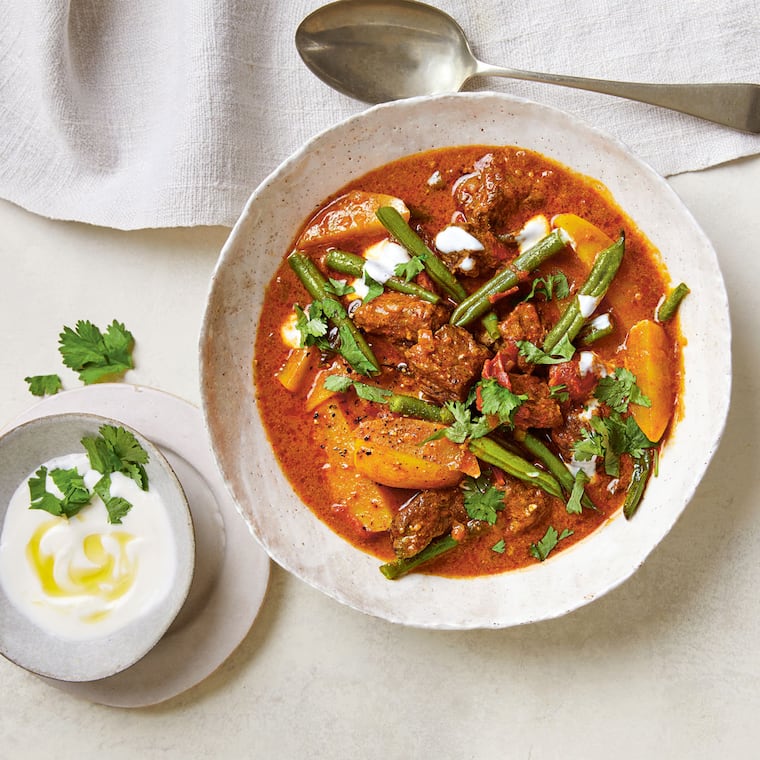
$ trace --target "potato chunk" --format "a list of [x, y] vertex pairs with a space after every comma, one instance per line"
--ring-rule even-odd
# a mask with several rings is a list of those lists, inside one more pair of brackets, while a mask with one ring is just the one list
[[315, 443], [325, 451], [327, 458], [327, 465], [330, 469], [329, 482], [333, 499], [350, 511], [366, 531], [375, 532], [388, 530], [395, 512], [393, 501], [386, 490], [374, 480], [359, 471], [354, 465], [353, 437], [351, 427], [345, 414], [339, 405], [333, 401], [328, 400], [319, 406], [313, 432]]
[[663, 435], [673, 412], [675, 397], [673, 374], [673, 358], [666, 333], [663, 327], [652, 320], [641, 320], [632, 326], [626, 342], [625, 367], [635, 375], [638, 387], [651, 401], [651, 407], [631, 404], [631, 413], [644, 434], [653, 442], [658, 442]]
[[459, 483], [465, 474], [479, 475], [479, 468], [476, 458], [467, 448], [444, 437], [429, 441], [431, 436], [441, 430], [442, 426], [435, 423], [408, 418], [377, 418], [363, 421], [354, 431], [355, 466], [357, 470], [376, 482], [389, 486], [412, 489], [430, 489], [451, 487]]
[[337, 244], [346, 239], [358, 235], [366, 235], [384, 232], [385, 228], [376, 216], [376, 211], [382, 207], [390, 206], [396, 209], [404, 219], [408, 221], [410, 213], [404, 202], [400, 199], [390, 195], [355, 190], [339, 197], [324, 208], [310, 221], [298, 241], [297, 248], [315, 245]]

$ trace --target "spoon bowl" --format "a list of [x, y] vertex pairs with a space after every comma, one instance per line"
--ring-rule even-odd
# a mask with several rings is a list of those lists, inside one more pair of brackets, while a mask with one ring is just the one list
[[411, 0], [338, 0], [316, 10], [301, 22], [295, 36], [296, 47], [306, 65], [324, 82], [344, 94], [367, 103], [378, 103], [422, 95], [433, 95], [456, 92], [475, 76], [496, 76], [554, 84], [608, 94], [672, 109], [744, 131], [760, 133], [760, 85], [745, 83], [693, 84], [655, 84], [611, 81], [533, 72], [489, 65], [478, 60], [473, 54], [463, 30], [453, 18], [433, 6]]
[[318, 77], [335, 89], [351, 97], [370, 103], [377, 103], [423, 95], [456, 92], [477, 72], [478, 64], [473, 55], [463, 31], [454, 19], [430, 6], [405, 0], [359, 0], [359, 3], [333, 2], [315, 11], [301, 23], [296, 32], [296, 46], [303, 60]]

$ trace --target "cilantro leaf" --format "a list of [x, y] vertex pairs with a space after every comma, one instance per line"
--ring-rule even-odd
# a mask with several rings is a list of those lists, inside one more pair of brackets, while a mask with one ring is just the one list
[[132, 506], [130, 502], [122, 497], [113, 497], [110, 492], [112, 483], [110, 475], [106, 472], [97, 482], [94, 486], [94, 490], [103, 502], [109, 515], [109, 523], [114, 524], [121, 524], [124, 516], [128, 513]]
[[583, 429], [581, 438], [574, 444], [574, 457], [580, 461], [588, 461], [595, 455], [604, 459], [605, 472], [609, 475], [615, 477], [619, 476], [620, 455], [629, 454], [635, 458], [642, 456], [644, 451], [657, 445], [648, 440], [632, 416], [624, 416], [614, 411], [606, 418], [595, 416], [591, 418], [591, 429]]
[[91, 495], [84, 482], [82, 477], [75, 468], [65, 470], [58, 468], [50, 471], [49, 475], [58, 489], [63, 494], [61, 498], [47, 490], [47, 482], [48, 470], [43, 464], [28, 482], [30, 493], [30, 509], [41, 509], [53, 515], [69, 517], [78, 513], [91, 499]]
[[103, 336], [103, 340], [106, 350], [106, 354], [110, 364], [115, 364], [123, 366], [127, 369], [133, 367], [131, 352], [134, 343], [134, 339], [131, 333], [126, 329], [125, 325], [114, 320], [107, 328]]
[[540, 541], [531, 544], [529, 550], [531, 555], [540, 561], [543, 562], [556, 547], [560, 541], [572, 535], [573, 531], [565, 528], [560, 535], [555, 528], [550, 525], [547, 530], [544, 536]]
[[615, 369], [614, 375], [603, 377], [598, 382], [594, 393], [595, 397], [609, 406], [616, 412], [623, 413], [627, 411], [630, 402], [647, 407], [651, 407], [651, 400], [643, 394], [637, 385], [635, 375], [625, 368], [619, 367]]
[[87, 452], [92, 468], [104, 475], [95, 487], [95, 491], [105, 503], [110, 515], [111, 511], [108, 505], [110, 497], [110, 473], [119, 472], [133, 479], [142, 490], [148, 490], [148, 477], [144, 466], [149, 460], [148, 454], [142, 447], [133, 434], [124, 428], [105, 424], [99, 428], [100, 437], [84, 437], [81, 442]]
[[614, 451], [620, 454], [627, 453], [636, 458], [640, 458], [646, 449], [655, 447], [657, 443], [649, 441], [632, 416], [621, 417], [617, 415], [611, 415], [607, 421], [610, 444]]
[[106, 444], [120, 462], [119, 471], [133, 479], [143, 491], [148, 489], [148, 478], [144, 466], [149, 460], [149, 456], [131, 432], [122, 427], [117, 427], [110, 425], [102, 425], [99, 432]]
[[[310, 303], [306, 312], [297, 305], [293, 307], [297, 314], [296, 327], [301, 334], [301, 346], [317, 345], [321, 350], [336, 350], [326, 338], [329, 328], [328, 321], [337, 316], [348, 319], [345, 309], [341, 303], [331, 298], [327, 298]], [[373, 374], [376, 370], [360, 348], [349, 326], [342, 320], [338, 330], [338, 336], [337, 351], [344, 357], [355, 371], [365, 375]]]
[[340, 280], [332, 278], [329, 278], [325, 285], [325, 290], [337, 296], [344, 296], [355, 292], [353, 286], [347, 284], [347, 280]]
[[30, 494], [30, 498], [32, 502], [39, 500], [46, 492], [46, 481], [48, 470], [43, 464], [36, 472], [34, 476], [29, 478], [28, 483]]
[[590, 429], [586, 428], [582, 428], [581, 433], [581, 438], [574, 442], [573, 455], [576, 460], [581, 461], [589, 461], [594, 457], [604, 457], [604, 447], [601, 435]]
[[481, 401], [481, 410], [484, 415], [497, 415], [502, 424], [512, 424], [515, 411], [529, 398], [526, 394], [516, 394], [502, 385], [495, 378], [486, 378], [479, 382]]
[[340, 341], [340, 345], [339, 349], [340, 353], [348, 362], [353, 369], [363, 375], [371, 375], [377, 371], [373, 364], [368, 359], [357, 343], [355, 338], [349, 327], [345, 324], [341, 324], [338, 330]]
[[106, 424], [100, 427], [99, 432], [108, 446], [123, 463], [127, 463], [146, 464], [149, 460], [148, 454], [139, 443], [133, 433], [123, 427], [118, 427]]
[[121, 462], [102, 437], [86, 436], [80, 441], [88, 456], [92, 468], [98, 472], [105, 474], [117, 471], [120, 469]]
[[621, 451], [616, 449], [610, 439], [610, 418], [604, 419], [595, 415], [591, 419], [591, 430], [586, 429], [582, 431], [583, 438], [575, 444], [574, 450], [576, 458], [582, 461], [589, 460], [595, 455], [603, 459], [606, 473], [616, 478], [619, 474], [619, 455]]
[[364, 269], [364, 274], [363, 276], [364, 282], [368, 289], [367, 293], [363, 298], [362, 303], [367, 303], [380, 295], [384, 292], [384, 288], [383, 284], [374, 279]]
[[582, 500], [584, 493], [584, 487], [589, 481], [588, 475], [582, 470], [578, 470], [575, 476], [573, 487], [569, 498], [566, 505], [566, 511], [571, 514], [581, 514], [583, 509], [582, 504]]
[[133, 505], [127, 500], [121, 497], [111, 497], [105, 504], [109, 517], [109, 523], [114, 524], [122, 524], [122, 519], [131, 509]]
[[424, 271], [424, 257], [419, 255], [415, 255], [407, 262], [397, 264], [394, 269], [394, 275], [398, 277], [403, 278], [408, 282], [412, 280], [418, 274]]
[[471, 410], [467, 405], [460, 402], [452, 402], [450, 401], [445, 403], [445, 407], [449, 410], [454, 418], [454, 422], [448, 427], [444, 429], [441, 433], [456, 443], [462, 443], [469, 438], [477, 438], [485, 436], [491, 431], [491, 427], [488, 421], [484, 416], [480, 416], [473, 419]]
[[497, 553], [502, 554], [506, 551], [506, 545], [504, 539], [500, 539], [498, 542], [491, 547], [491, 550]]
[[34, 476], [29, 478], [28, 483], [30, 494], [30, 509], [40, 509], [58, 517], [63, 511], [60, 499], [48, 492], [46, 483], [48, 470], [43, 464], [36, 472]]
[[133, 336], [124, 325], [114, 320], [103, 335], [98, 327], [86, 320], [78, 320], [75, 330], [65, 326], [59, 337], [59, 349], [64, 365], [77, 372], [81, 381], [86, 384], [96, 383], [122, 374], [133, 367], [131, 352], [134, 344]]
[[343, 375], [329, 375], [325, 380], [323, 385], [328, 390], [339, 392], [344, 392], [353, 387], [359, 397], [366, 400], [379, 403], [385, 403], [392, 394], [390, 390], [355, 381], [348, 377]]
[[320, 347], [330, 347], [324, 337], [328, 331], [328, 325], [326, 320], [319, 307], [312, 303], [305, 310], [296, 304], [294, 308], [296, 315], [296, 327], [300, 333], [301, 337], [301, 346], [305, 347], [313, 345], [317, 345]]
[[504, 498], [505, 492], [489, 482], [484, 484], [480, 480], [467, 476], [461, 485], [464, 493], [464, 504], [466, 512], [471, 519], [484, 521], [491, 525], [495, 524], [497, 517], [497, 513], [505, 508]]
[[24, 381], [29, 385], [29, 390], [33, 395], [38, 396], [53, 395], [62, 389], [62, 383], [60, 377], [56, 374], [49, 374], [24, 377]]
[[[332, 349], [329, 343], [323, 336], [327, 333], [328, 327], [327, 320], [334, 320], [337, 316], [339, 322], [338, 331], [339, 343], [337, 349], [342, 356], [346, 359], [353, 369], [361, 374], [367, 375], [375, 373], [376, 369], [368, 359], [357, 343], [356, 339], [347, 322], [348, 318], [345, 308], [340, 302], [331, 298], [326, 298], [311, 303], [309, 307], [309, 317], [308, 324], [312, 324], [313, 320], [318, 320], [319, 325], [318, 330], [321, 335], [311, 339], [306, 338], [303, 345], [311, 345], [315, 344], [324, 349]], [[300, 318], [295, 326], [304, 334]]]
[[540, 365], [555, 364], [563, 363], [571, 359], [575, 352], [575, 348], [570, 341], [567, 335], [564, 335], [562, 339], [558, 342], [551, 354], [548, 354], [531, 342], [526, 340], [517, 341], [516, 344], [520, 354], [526, 358], [531, 363]]
[[344, 375], [329, 375], [324, 380], [323, 385], [325, 389], [336, 392], [345, 392], [355, 383], [352, 379]]
[[63, 495], [61, 501], [61, 513], [68, 517], [75, 515], [86, 505], [90, 503], [92, 496], [77, 468], [65, 469], [56, 468], [50, 472], [51, 478], [56, 486]]
[[540, 294], [548, 301], [554, 298], [561, 299], [567, 297], [571, 291], [565, 274], [560, 272], [546, 277], [539, 277], [533, 280], [530, 292], [523, 300], [528, 301]]

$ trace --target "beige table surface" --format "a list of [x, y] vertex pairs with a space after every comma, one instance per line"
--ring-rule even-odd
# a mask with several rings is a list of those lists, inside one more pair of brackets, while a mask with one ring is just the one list
[[[68, 696], [0, 658], [0, 758], [394, 758], [678, 758], [757, 757], [760, 741], [760, 486], [758, 397], [760, 393], [760, 234], [760, 156], [670, 181], [717, 248], [730, 297], [733, 331], [733, 398], [724, 440], [697, 494], [676, 527], [633, 578], [602, 599], [562, 619], [501, 631], [435, 632], [398, 627], [345, 608], [274, 566], [265, 603], [247, 638], [222, 667], [193, 689], [159, 706], [130, 710], [102, 707]], [[198, 404], [197, 340], [208, 280], [228, 230], [220, 228], [123, 232], [47, 220], [0, 201], [0, 427], [33, 404], [23, 377], [58, 370], [68, 388], [79, 386], [74, 375], [60, 366], [56, 340], [61, 327], [84, 317], [104, 326], [116, 317], [136, 336], [135, 367], [124, 380], [163, 389]]]

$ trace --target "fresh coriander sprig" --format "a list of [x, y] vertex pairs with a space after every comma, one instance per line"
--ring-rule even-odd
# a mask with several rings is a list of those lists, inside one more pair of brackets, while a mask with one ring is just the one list
[[324, 381], [324, 388], [331, 391], [340, 392], [344, 392], [353, 387], [356, 393], [359, 397], [369, 401], [380, 403], [386, 403], [393, 392], [389, 390], [354, 380], [344, 375], [328, 375]]
[[[94, 485], [93, 492], [98, 495], [106, 506], [110, 523], [118, 525], [133, 506], [129, 501], [121, 497], [113, 497], [110, 492], [112, 473], [120, 472], [134, 480], [142, 490], [148, 491], [148, 478], [144, 465], [148, 463], [149, 456], [132, 433], [124, 428], [105, 424], [99, 428], [99, 436], [84, 437], [81, 441], [93, 469], [100, 473], [101, 477]], [[57, 516], [72, 517], [91, 501], [92, 495], [76, 468], [66, 470], [58, 468], [50, 471], [50, 477], [62, 495], [60, 498], [46, 489], [48, 471], [43, 464], [28, 482], [30, 493], [30, 509], [41, 509]]]
[[[124, 325], [115, 320], [108, 327], [104, 333], [95, 325], [85, 320], [79, 320], [74, 329], [65, 325], [59, 336], [59, 350], [65, 366], [77, 372], [81, 381], [85, 384], [89, 384], [116, 379], [133, 367], [132, 351], [134, 346], [134, 338]], [[63, 388], [61, 378], [56, 374], [25, 376], [30, 392], [36, 396], [54, 395]]]
[[596, 456], [604, 460], [605, 472], [612, 477], [618, 477], [620, 472], [620, 454], [628, 453], [635, 459], [640, 459], [646, 450], [656, 446], [656, 443], [650, 441], [641, 430], [633, 416], [627, 414], [630, 404], [634, 403], [643, 406], [650, 406], [652, 401], [637, 387], [635, 376], [626, 368], [617, 368], [614, 374], [600, 379], [594, 392], [596, 398], [611, 408], [608, 416], [594, 416], [591, 420], [591, 429], [583, 429], [581, 438], [574, 444], [574, 456], [579, 461], [587, 461]]
[[566, 275], [561, 272], [555, 274], [551, 274], [545, 277], [538, 277], [533, 280], [531, 290], [523, 300], [527, 301], [532, 299], [539, 295], [543, 295], [546, 301], [550, 301], [554, 299], [563, 299], [569, 295], [570, 290]]
[[124, 325], [114, 320], [104, 333], [94, 324], [85, 320], [78, 320], [75, 329], [65, 326], [59, 337], [59, 349], [64, 365], [77, 372], [81, 381], [86, 384], [90, 384], [118, 377], [133, 367], [132, 353], [134, 338]]
[[491, 481], [489, 475], [482, 475], [476, 479], [467, 475], [462, 483], [465, 510], [471, 519], [484, 521], [491, 525], [495, 525], [498, 512], [505, 508], [504, 496], [505, 491], [496, 487]]
[[496, 415], [502, 424], [512, 425], [515, 413], [528, 398], [527, 394], [517, 394], [502, 385], [495, 378], [488, 378], [480, 380], [477, 387], [481, 402], [481, 410], [484, 415]]
[[516, 342], [520, 354], [533, 364], [542, 365], [559, 364], [570, 360], [573, 356], [575, 352], [575, 348], [570, 341], [567, 335], [563, 335], [550, 352], [546, 352], [528, 340], [521, 340]]
[[561, 540], [573, 535], [573, 530], [565, 529], [560, 533], [552, 526], [550, 525], [542, 539], [535, 543], [531, 544], [529, 550], [531, 555], [540, 561], [543, 562], [556, 547]]
[[62, 382], [60, 378], [57, 374], [49, 374], [45, 375], [25, 376], [24, 381], [28, 384], [31, 395], [40, 396], [53, 395], [62, 389]]

